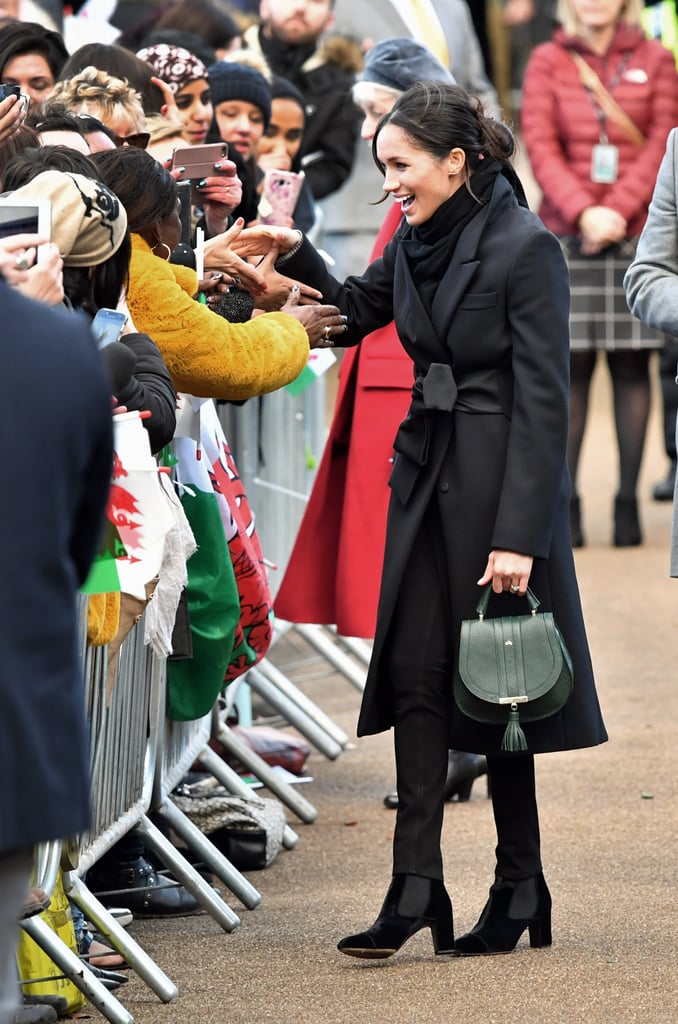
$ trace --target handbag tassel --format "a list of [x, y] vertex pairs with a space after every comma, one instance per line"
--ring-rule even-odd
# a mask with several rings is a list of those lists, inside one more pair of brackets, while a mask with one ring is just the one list
[[520, 725], [518, 705], [514, 702], [510, 707], [509, 720], [505, 730], [501, 745], [501, 750], [512, 752], [524, 751], [528, 749], [526, 738], [524, 733]]

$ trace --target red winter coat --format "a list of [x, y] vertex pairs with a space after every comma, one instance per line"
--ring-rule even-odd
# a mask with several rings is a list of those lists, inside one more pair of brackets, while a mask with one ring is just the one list
[[[408, 408], [413, 379], [413, 362], [403, 349], [393, 323], [367, 336], [359, 346], [346, 350], [341, 367], [339, 392], [331, 429], [290, 560], [275, 601], [275, 615], [292, 622], [336, 624], [340, 635], [373, 638], [383, 559], [387, 510], [390, 496], [388, 480], [392, 470], [393, 440]], [[376, 239], [371, 259], [379, 257], [401, 221], [400, 207], [393, 203]]]
[[[522, 109], [522, 130], [533, 171], [544, 197], [538, 213], [546, 226], [558, 235], [579, 235], [577, 221], [584, 210], [593, 205], [610, 206], [627, 220], [629, 239], [641, 233], [669, 132], [678, 122], [678, 78], [673, 55], [657, 41], [647, 39], [639, 28], [621, 24], [604, 56], [595, 55], [581, 39], [556, 30], [552, 41], [537, 47], [529, 60], [524, 79]], [[626, 53], [631, 54], [612, 95], [646, 137], [646, 144], [639, 149], [609, 117], [606, 126], [608, 141], [619, 149], [618, 179], [614, 184], [593, 183], [591, 177], [592, 148], [600, 141], [600, 125], [593, 105], [569, 52], [580, 53], [608, 89]]]

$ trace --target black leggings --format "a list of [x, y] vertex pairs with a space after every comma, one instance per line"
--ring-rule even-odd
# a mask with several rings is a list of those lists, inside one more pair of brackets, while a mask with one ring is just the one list
[[[635, 498], [646, 434], [650, 405], [649, 349], [608, 351], [606, 355], [613, 386], [614, 414], [619, 456], [619, 480], [618, 495], [623, 498]], [[570, 416], [568, 444], [568, 466], [574, 494], [576, 492], [578, 466], [588, 411], [590, 384], [596, 362], [597, 351], [571, 352]]]
[[[416, 540], [401, 587], [389, 635], [388, 666], [393, 704], [398, 806], [393, 845], [393, 872], [414, 874], [437, 879], [444, 877], [440, 845], [448, 758], [452, 668], [449, 603], [437, 509], [433, 503]], [[539, 829], [534, 778], [534, 758], [529, 755], [500, 755], [487, 757], [497, 835], [497, 875], [518, 880], [541, 872]]]

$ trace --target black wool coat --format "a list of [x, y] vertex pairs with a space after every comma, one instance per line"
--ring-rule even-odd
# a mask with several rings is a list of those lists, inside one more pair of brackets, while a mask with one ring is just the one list
[[[349, 317], [345, 343], [351, 345], [394, 317], [401, 342], [413, 360], [414, 377], [418, 379], [410, 412], [395, 440], [396, 457], [390, 483], [392, 488], [376, 635], [358, 726], [359, 736], [383, 731], [393, 724], [387, 662], [389, 625], [413, 543], [431, 501], [438, 503], [444, 547], [439, 556], [447, 573], [450, 602], [450, 644], [455, 662], [462, 619], [473, 618], [480, 591], [477, 585], [492, 549], [514, 550], [534, 557], [530, 584], [545, 611], [552, 610], [567, 644], [574, 664], [574, 692], [565, 709], [550, 719], [524, 726], [530, 750], [536, 753], [597, 745], [607, 738], [598, 702], [576, 580], [569, 530], [569, 483], [566, 465], [569, 369], [569, 290], [567, 270], [558, 241], [533, 213], [519, 205], [507, 179], [499, 174], [488, 202], [463, 230], [428, 310], [415, 287], [404, 245], [412, 230], [405, 226], [361, 278], [349, 278], [343, 285], [333, 279], [307, 242], [284, 264], [286, 272], [317, 287]], [[452, 708], [450, 746], [467, 751], [497, 752], [504, 728], [479, 725]], [[527, 610], [522, 599], [504, 594], [492, 596], [488, 615], [522, 614]]]

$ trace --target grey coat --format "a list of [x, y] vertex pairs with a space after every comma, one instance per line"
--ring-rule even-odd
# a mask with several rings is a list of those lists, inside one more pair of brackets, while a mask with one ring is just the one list
[[[668, 136], [666, 152], [660, 167], [645, 226], [640, 237], [635, 257], [623, 278], [628, 302], [632, 314], [650, 326], [673, 336], [678, 336], [678, 129], [673, 129]], [[670, 575], [678, 578], [678, 496], [674, 495], [670, 565]]]

